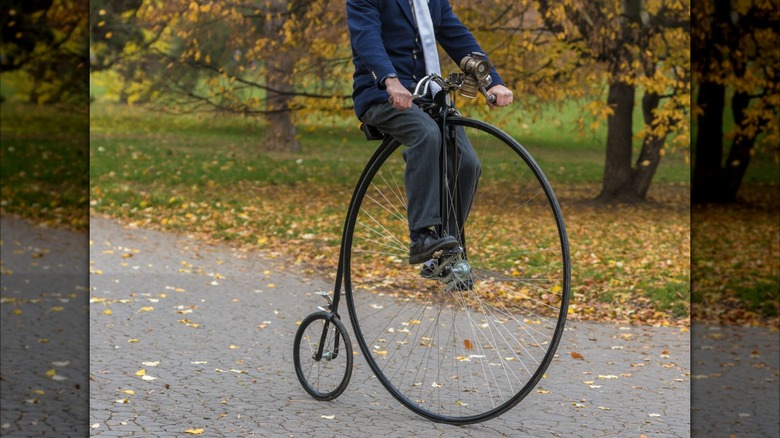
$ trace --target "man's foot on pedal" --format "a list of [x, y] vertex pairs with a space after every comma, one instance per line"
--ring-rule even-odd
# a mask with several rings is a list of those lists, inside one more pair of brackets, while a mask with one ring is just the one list
[[430, 229], [425, 229], [419, 232], [417, 239], [412, 242], [410, 246], [410, 251], [409, 264], [419, 264], [431, 259], [433, 254], [439, 250], [454, 248], [458, 246], [458, 240], [453, 236], [447, 236], [439, 237], [436, 232]]

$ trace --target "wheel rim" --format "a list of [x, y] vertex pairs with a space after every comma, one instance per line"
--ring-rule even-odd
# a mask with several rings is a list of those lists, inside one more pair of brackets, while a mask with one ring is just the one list
[[408, 266], [408, 234], [404, 182], [404, 163], [398, 143], [391, 143], [376, 159], [364, 175], [353, 202], [346, 234], [345, 287], [357, 341], [377, 377], [397, 399], [415, 412], [434, 421], [462, 424], [487, 420], [508, 410], [529, 393], [547, 368], [560, 339], [568, 305], [570, 271], [567, 239], [559, 206], [543, 174], [521, 146], [501, 132], [478, 121], [457, 118], [449, 123], [463, 126], [482, 164], [482, 175], [465, 228], [466, 256], [453, 261], [466, 264], [474, 282], [472, 290], [460, 291], [450, 283], [420, 278], [420, 265]]
[[[336, 398], [347, 387], [352, 367], [352, 355], [349, 338], [342, 324], [334, 319], [330, 319], [326, 313], [316, 313], [308, 317], [302, 322], [294, 343], [294, 360], [297, 375], [305, 390], [316, 399], [329, 400]], [[322, 358], [316, 358], [320, 343], [324, 345]], [[323, 331], [327, 326], [327, 332], [323, 340]]]

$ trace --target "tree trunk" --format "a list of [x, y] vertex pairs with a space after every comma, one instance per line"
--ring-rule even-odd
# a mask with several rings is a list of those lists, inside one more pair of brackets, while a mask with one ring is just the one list
[[[742, 133], [739, 127], [738, 132], [734, 139], [727, 159], [725, 165], [724, 173], [725, 173], [723, 192], [723, 202], [735, 202], [737, 199], [737, 194], [751, 158], [751, 151], [755, 142], [756, 135], [748, 136]], [[732, 99], [732, 111], [735, 125], [740, 126], [743, 124], [745, 117], [744, 111], [749, 106], [750, 97], [745, 93], [737, 92]]]
[[266, 99], [268, 113], [266, 117], [266, 128], [264, 142], [264, 150], [275, 151], [300, 152], [301, 147], [297, 139], [297, 130], [292, 120], [292, 113], [289, 109], [290, 95], [285, 93], [293, 92], [293, 87], [291, 79], [293, 75], [294, 58], [280, 54], [278, 58], [269, 61], [267, 83], [270, 89], [281, 91], [279, 93], [268, 91]]
[[604, 202], [637, 202], [642, 200], [635, 191], [632, 182], [632, 169], [631, 165], [633, 128], [633, 112], [635, 96], [635, 87], [623, 77], [628, 74], [621, 65], [625, 63], [629, 63], [632, 56], [625, 46], [637, 39], [633, 26], [640, 21], [641, 0], [621, 0], [622, 15], [621, 20], [621, 34], [615, 54], [612, 67], [612, 80], [609, 85], [608, 104], [613, 110], [613, 114], [608, 116], [607, 127], [607, 147], [602, 189], [596, 200]]
[[706, 38], [703, 46], [693, 53], [694, 69], [698, 65], [702, 79], [698, 90], [697, 105], [701, 111], [696, 122], [697, 137], [695, 147], [691, 193], [692, 203], [727, 202], [735, 199], [736, 190], [733, 197], [726, 193], [726, 171], [723, 167], [723, 117], [725, 106], [726, 86], [710, 79], [716, 65], [723, 69], [724, 61], [721, 46], [728, 46], [730, 32], [731, 8], [729, 1], [715, 1], [714, 21], [711, 25], [712, 33]]
[[272, 151], [301, 152], [301, 146], [297, 139], [297, 130], [293, 122], [289, 105], [294, 87], [293, 81], [296, 56], [284, 47], [284, 19], [287, 9], [287, 0], [275, 0], [273, 3], [278, 13], [272, 14], [270, 20], [266, 24], [266, 35], [280, 42], [266, 60], [267, 64], [267, 70], [266, 83], [269, 89], [266, 95], [266, 108], [268, 112], [265, 117], [266, 123], [265, 137], [263, 141], [263, 150]]
[[634, 103], [634, 87], [623, 81], [617, 81], [609, 85], [608, 102], [614, 113], [608, 117], [607, 148], [602, 190], [596, 200], [601, 201], [637, 202], [641, 200], [632, 186], [632, 170], [631, 166], [632, 150], [632, 118]]
[[[660, 151], [663, 147], [666, 136], [658, 136], [652, 133], [648, 133], [645, 137], [642, 149], [632, 173], [632, 186], [638, 197], [642, 199], [645, 199], [653, 178], [661, 159]], [[646, 126], [653, 128], [657, 124], [656, 117], [653, 112], [658, 106], [660, 99], [657, 93], [646, 92], [643, 97], [642, 104], [643, 115]]]

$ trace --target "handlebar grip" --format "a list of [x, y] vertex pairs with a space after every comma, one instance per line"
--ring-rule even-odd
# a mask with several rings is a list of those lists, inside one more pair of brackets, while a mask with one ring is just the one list
[[[422, 97], [422, 95], [418, 94], [412, 94], [411, 97], [413, 101], [414, 101]], [[394, 100], [392, 95], [389, 95], [388, 99], [388, 103], [391, 105], [393, 105]]]
[[486, 91], [485, 95], [488, 102], [492, 104], [496, 102], [496, 97], [494, 94], [487, 92]]

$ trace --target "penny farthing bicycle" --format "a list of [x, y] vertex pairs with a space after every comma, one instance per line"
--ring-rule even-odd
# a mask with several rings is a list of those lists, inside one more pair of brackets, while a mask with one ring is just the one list
[[[346, 389], [352, 373], [353, 359], [352, 342], [339, 314], [340, 297], [345, 294], [355, 339], [371, 370], [386, 389], [407, 408], [432, 421], [454, 424], [478, 423], [503, 414], [522, 400], [536, 385], [550, 364], [563, 332], [570, 293], [570, 260], [567, 236], [559, 204], [543, 172], [524, 147], [507, 134], [489, 124], [461, 116], [454, 106], [454, 91], [473, 99], [479, 90], [489, 99], [494, 98], [484, 89], [489, 83], [489, 62], [477, 52], [460, 63], [464, 73], [454, 73], [445, 79], [434, 75], [417, 84], [415, 100], [438, 122], [442, 130], [441, 171], [442, 217], [448, 221], [439, 232], [455, 229], [461, 246], [436, 253], [427, 265], [408, 265], [409, 244], [404, 177], [405, 163], [400, 142], [363, 125], [368, 139], [384, 139], [367, 164], [354, 191], [344, 225], [334, 293], [319, 292], [328, 302], [302, 321], [294, 339], [294, 362], [297, 376], [306, 391], [317, 400], [333, 400]], [[458, 205], [457, 150], [452, 145], [455, 130], [464, 130], [482, 166], [477, 186], [464, 189], [475, 191], [471, 207]], [[433, 80], [444, 90], [433, 98], [420, 98]]]

